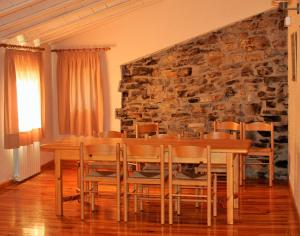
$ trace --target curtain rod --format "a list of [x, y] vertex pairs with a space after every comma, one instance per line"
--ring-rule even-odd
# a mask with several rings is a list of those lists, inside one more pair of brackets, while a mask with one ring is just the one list
[[39, 47], [23, 46], [19, 45], [7, 44], [0, 44], [0, 47], [15, 49], [26, 49], [30, 50], [43, 51], [46, 49]]
[[81, 48], [77, 49], [76, 48], [72, 49], [55, 49], [51, 50], [51, 52], [55, 52], [70, 51], [100, 51], [102, 50], [107, 51], [111, 49], [110, 47], [105, 47], [103, 48], [85, 48], [79, 49]]

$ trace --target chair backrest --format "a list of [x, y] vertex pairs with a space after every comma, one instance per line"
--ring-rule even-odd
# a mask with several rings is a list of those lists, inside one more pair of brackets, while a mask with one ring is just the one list
[[[200, 122], [199, 123], [195, 122], [196, 123], [189, 123], [187, 126], [188, 130], [189, 132], [189, 130], [193, 132], [193, 135], [192, 136], [197, 136], [201, 138], [203, 137], [203, 135], [205, 128], [205, 124]], [[183, 134], [185, 135], [182, 136], [191, 136], [191, 134], [192, 133], [187, 132], [188, 135]]]
[[270, 144], [271, 148], [274, 149], [274, 127], [273, 123], [258, 122], [254, 122], [252, 123], [244, 123], [243, 126], [243, 139], [244, 139], [248, 138], [246, 136], [248, 132], [269, 132]]
[[231, 121], [222, 121], [224, 122], [218, 121], [214, 121], [214, 131], [220, 131], [224, 132], [235, 133], [237, 139], [238, 135], [237, 134], [239, 133], [240, 140], [242, 137], [242, 126], [243, 128], [242, 122], [239, 123]]
[[136, 123], [136, 138], [144, 137], [148, 135], [149, 136], [154, 135], [158, 135], [159, 133], [159, 128], [158, 123]]
[[169, 162], [176, 163], [198, 164], [202, 163], [206, 163], [210, 165], [211, 156], [210, 151], [210, 146], [205, 146], [207, 147], [194, 145], [193, 146], [183, 145], [177, 145], [175, 146], [169, 145], [168, 149], [169, 153]]
[[105, 131], [101, 133], [100, 132], [99, 137], [104, 138], [122, 138], [123, 136], [123, 134], [121, 132], [117, 131]]
[[162, 179], [164, 175], [164, 149], [163, 145], [144, 145], [124, 144], [123, 149], [123, 164], [124, 172], [123, 170], [124, 178], [124, 182], [132, 173], [132, 171], [129, 171], [128, 166], [129, 163], [138, 163], [136, 171], [138, 172], [141, 171], [140, 166], [139, 168], [139, 163], [159, 163], [160, 165], [160, 178]]
[[236, 133], [232, 134], [223, 132], [218, 132], [214, 131], [204, 135], [204, 138], [207, 139], [236, 139]]
[[193, 129], [199, 130], [203, 130], [205, 126], [204, 123], [199, 123], [201, 122], [197, 123], [189, 123], [187, 127]]
[[164, 156], [163, 145], [149, 145], [129, 144], [124, 144], [124, 163], [127, 162], [141, 162], [145, 163], [149, 162], [150, 163], [158, 163], [162, 161], [163, 163], [164, 159]]
[[155, 135], [151, 136], [151, 138], [164, 139], [178, 139], [180, 138], [180, 134], [158, 134], [159, 135]]
[[108, 167], [106, 166], [113, 167], [114, 167], [118, 175], [120, 172], [120, 145], [119, 143], [115, 144], [96, 144], [83, 146], [85, 145], [82, 142], [80, 145], [80, 170], [83, 176], [84, 168], [84, 164], [92, 161], [93, 162], [101, 162], [104, 166]]
[[168, 150], [169, 156], [168, 163], [169, 173], [171, 173], [173, 169], [174, 171], [173, 164], [201, 164], [201, 172], [208, 175], [207, 176], [208, 186], [210, 185], [211, 177], [211, 150], [210, 146], [202, 147], [204, 146], [193, 146], [177, 145], [175, 146], [169, 145]]
[[120, 148], [120, 144], [94, 144], [92, 145], [87, 145], [85, 148], [85, 159], [89, 160], [98, 161], [117, 161], [117, 159], [120, 159], [120, 154], [119, 152]]

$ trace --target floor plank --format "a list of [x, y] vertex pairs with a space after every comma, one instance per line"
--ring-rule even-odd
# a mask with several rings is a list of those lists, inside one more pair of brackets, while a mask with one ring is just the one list
[[[116, 223], [116, 208], [115, 200], [106, 198], [97, 200], [97, 211], [89, 214], [86, 210], [86, 221], [80, 221], [80, 204], [76, 201], [64, 203], [64, 217], [55, 216], [54, 181], [54, 169], [47, 169], [37, 176], [21, 184], [12, 185], [0, 190], [0, 235], [95, 235], [99, 234], [104, 235], [202, 235], [258, 236], [263, 235], [281, 236], [285, 235], [289, 236], [300, 235], [300, 225], [296, 210], [286, 182], [275, 183], [274, 187], [269, 188], [266, 183], [252, 182], [241, 188], [240, 209], [235, 210], [234, 216], [235, 222], [234, 226], [226, 224], [226, 209], [219, 203], [218, 216], [213, 219], [211, 228], [206, 227], [206, 219], [205, 206], [196, 209], [191, 203], [182, 203], [182, 216], [175, 216], [173, 225], [160, 225], [159, 203], [145, 203], [144, 213], [134, 214], [132, 202], [131, 205], [128, 223]], [[72, 194], [75, 187], [75, 173], [74, 169], [69, 168], [64, 171], [64, 194]], [[225, 192], [224, 186], [220, 186], [222, 196]]]

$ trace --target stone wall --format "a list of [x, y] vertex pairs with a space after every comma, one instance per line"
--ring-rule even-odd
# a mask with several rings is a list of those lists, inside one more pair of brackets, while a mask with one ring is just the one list
[[[134, 126], [136, 122], [147, 122], [152, 121], [160, 123], [160, 131], [164, 133], [168, 131], [182, 132], [187, 129], [187, 124], [193, 122], [205, 122], [206, 130], [210, 131], [214, 120], [229, 121], [241, 121], [246, 122], [259, 121], [274, 122], [275, 128], [275, 141], [276, 145], [275, 166], [276, 178], [287, 177], [287, 132], [288, 128], [287, 115], [288, 102], [287, 93], [287, 31], [283, 25], [284, 14], [276, 10], [272, 10], [204, 35], [192, 39], [122, 66], [122, 79], [120, 85], [120, 92], [122, 92], [122, 108], [116, 110], [116, 115], [121, 121], [121, 130], [127, 130], [129, 135], [134, 136]], [[252, 169], [248, 169], [247, 175], [254, 177], [261, 177], [266, 175], [267, 169], [256, 166]], [[261, 134], [257, 134], [257, 145], [264, 145], [266, 140]]]

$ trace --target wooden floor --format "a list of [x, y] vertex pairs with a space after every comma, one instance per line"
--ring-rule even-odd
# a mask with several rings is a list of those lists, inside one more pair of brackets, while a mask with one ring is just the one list
[[[252, 182], [241, 188], [240, 209], [234, 212], [235, 225], [226, 225], [226, 209], [219, 203], [218, 216], [213, 219], [212, 227], [208, 228], [205, 223], [206, 221], [205, 206], [199, 209], [194, 208], [192, 204], [182, 203], [182, 215], [174, 217], [174, 225], [160, 225], [159, 207], [158, 203], [145, 203], [144, 213], [134, 214], [131, 206], [128, 223], [116, 223], [116, 217], [115, 200], [111, 199], [98, 200], [96, 213], [86, 213], [87, 220], [80, 221], [80, 207], [78, 201], [68, 202], [64, 204], [65, 209], [63, 217], [56, 217], [54, 209], [54, 169], [48, 169], [39, 175], [21, 184], [10, 186], [0, 190], [0, 235], [124, 235], [193, 235], [236, 236], [240, 235], [247, 236], [265, 236], [269, 235], [288, 236], [300, 235], [300, 223], [286, 182], [276, 183], [273, 188], [269, 188], [266, 183]], [[64, 184], [65, 194], [73, 193], [75, 185], [75, 171], [70, 168], [64, 171]], [[224, 187], [220, 189], [224, 192]]]

